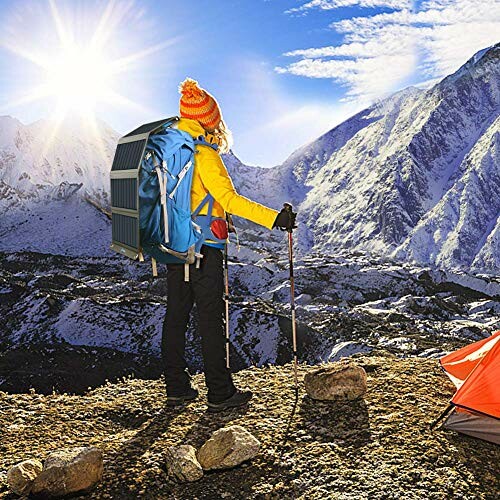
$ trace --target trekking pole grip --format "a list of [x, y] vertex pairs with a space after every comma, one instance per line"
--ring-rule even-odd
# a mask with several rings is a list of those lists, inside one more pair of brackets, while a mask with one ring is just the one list
[[[285, 202], [283, 206], [283, 209], [289, 214], [290, 224], [292, 221], [292, 205], [289, 203]], [[293, 229], [294, 228], [291, 228], [286, 230], [290, 233], [292, 233]]]

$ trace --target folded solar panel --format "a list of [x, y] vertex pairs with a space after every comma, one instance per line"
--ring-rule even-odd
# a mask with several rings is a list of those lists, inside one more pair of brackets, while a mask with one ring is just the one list
[[134, 259], [139, 258], [141, 254], [139, 221], [139, 214], [140, 208], [138, 192], [140, 168], [149, 136], [159, 130], [167, 123], [171, 123], [178, 120], [178, 116], [144, 124], [119, 139], [111, 168], [111, 201], [112, 223], [112, 240], [111, 249]]

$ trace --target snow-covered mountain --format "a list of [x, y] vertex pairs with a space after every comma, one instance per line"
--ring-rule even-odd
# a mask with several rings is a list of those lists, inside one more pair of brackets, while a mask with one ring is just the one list
[[53, 122], [49, 120], [41, 120], [26, 126], [18, 120], [9, 116], [0, 116], [0, 188], [2, 193], [0, 205], [0, 211], [12, 205], [16, 201], [31, 200], [35, 201], [66, 199], [76, 192], [105, 204], [109, 202], [109, 165], [115, 150], [118, 134], [103, 122], [96, 121], [94, 127], [78, 119], [67, 119], [60, 123]]
[[[500, 160], [499, 145], [500, 123], [500, 43], [477, 54], [455, 73], [428, 90], [413, 88], [405, 89], [357, 114], [311, 143], [295, 151], [282, 165], [269, 169], [243, 165], [232, 153], [224, 157], [238, 190], [243, 194], [278, 209], [285, 200], [291, 200], [299, 211], [298, 247], [303, 253], [330, 254], [343, 250], [358, 251], [450, 269], [470, 270], [497, 274], [500, 266]], [[110, 240], [102, 214], [92, 212], [83, 200], [91, 198], [104, 206], [108, 204], [109, 168], [118, 134], [100, 121], [94, 130], [87, 130], [81, 123], [68, 121], [57, 128], [46, 120], [25, 126], [12, 117], [0, 117], [0, 212], [2, 216], [0, 250], [51, 250], [50, 241], [58, 241], [53, 253], [67, 253], [60, 249], [106, 252]], [[265, 235], [253, 224], [239, 220], [243, 239], [251, 247], [275, 252], [280, 239], [274, 232]], [[78, 226], [86, 243], [78, 242]], [[91, 247], [87, 244], [91, 234], [95, 237]], [[38, 212], [46, 214], [39, 221]], [[92, 226], [100, 230], [92, 233]]]
[[440, 267], [480, 270], [497, 273], [500, 266], [500, 43], [478, 53], [455, 73], [428, 90], [408, 88], [374, 105], [343, 123], [317, 140], [295, 152], [279, 169], [282, 179], [287, 179], [288, 197], [298, 205], [301, 228], [298, 233], [302, 249], [325, 253], [347, 248], [434, 264]]
[[110, 221], [93, 206], [109, 206], [109, 168], [119, 135], [103, 122], [97, 121], [93, 128], [79, 119], [67, 119], [59, 125], [48, 120], [42, 120], [26, 126], [11, 116], [0, 116], [0, 250], [11, 251], [29, 250], [63, 255], [67, 254], [77, 256], [110, 254], [109, 245]]
[[[480, 52], [457, 72], [429, 90], [406, 89], [354, 116], [315, 141], [297, 150], [281, 165], [271, 169], [245, 166], [231, 152], [224, 159], [240, 193], [279, 209], [284, 200], [291, 200], [299, 211], [298, 251], [296, 263], [296, 294], [300, 360], [312, 363], [382, 348], [398, 355], [438, 356], [473, 339], [480, 339], [500, 327], [499, 227], [500, 189], [499, 132], [500, 90], [500, 46]], [[148, 265], [133, 262], [110, 251], [110, 220], [99, 208], [109, 205], [109, 170], [118, 134], [101, 122], [93, 132], [77, 122], [64, 124], [56, 131], [48, 121], [25, 126], [11, 117], [0, 117], [0, 390], [25, 390], [33, 386], [52, 392], [52, 383], [64, 390], [86, 389], [86, 376], [68, 385], [60, 374], [78, 358], [95, 375], [95, 383], [136, 370], [148, 359], [154, 361], [159, 353], [162, 320], [166, 302], [166, 281], [163, 266], [155, 280]], [[230, 318], [232, 367], [239, 369], [251, 364], [282, 363], [290, 361], [291, 337], [286, 234], [267, 230], [239, 219], [241, 250], [230, 246]], [[187, 342], [189, 365], [196, 370], [202, 367], [194, 317]]]

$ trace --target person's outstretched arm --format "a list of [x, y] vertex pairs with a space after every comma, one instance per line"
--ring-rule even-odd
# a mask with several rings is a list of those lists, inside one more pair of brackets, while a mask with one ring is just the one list
[[228, 213], [244, 218], [268, 228], [272, 229], [278, 213], [279, 212], [251, 200], [237, 193], [235, 188], [224, 164], [218, 153], [210, 148], [202, 146], [205, 150], [200, 152], [204, 157], [199, 169], [201, 179], [206, 189], [222, 207]]

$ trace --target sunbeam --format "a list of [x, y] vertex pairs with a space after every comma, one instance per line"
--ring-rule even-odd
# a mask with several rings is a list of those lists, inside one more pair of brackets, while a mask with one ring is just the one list
[[40, 67], [45, 68], [49, 65], [49, 57], [44, 56], [41, 51], [35, 51], [35, 48], [29, 49], [21, 47], [18, 42], [14, 43], [2, 40], [0, 46], [8, 50], [12, 53]]
[[[90, 11], [85, 3], [87, 23], [75, 23], [75, 12], [62, 9], [56, 0], [46, 0], [46, 7], [42, 12], [47, 18], [43, 35], [28, 28], [23, 16], [16, 15], [1, 36], [0, 47], [17, 56], [25, 66], [19, 68], [30, 72], [27, 87], [22, 88], [26, 81], [17, 89], [18, 95], [6, 96], [6, 101], [0, 103], [0, 110], [5, 111], [39, 102], [50, 103], [51, 109], [49, 137], [44, 149], [49, 146], [66, 117], [79, 117], [94, 134], [98, 137], [96, 114], [99, 109], [110, 106], [118, 110], [125, 109], [151, 115], [154, 111], [117, 91], [116, 87], [134, 76], [133, 72], [141, 69], [139, 62], [178, 43], [178, 36], [158, 41], [150, 45], [138, 43], [146, 32], [144, 26], [137, 28], [143, 16], [136, 2], [110, 0], [104, 5], [100, 4], [99, 12]], [[131, 24], [136, 26], [135, 37], [129, 38]]]
[[132, 54], [116, 60], [111, 63], [111, 72], [116, 73], [120, 72], [127, 68], [133, 63], [137, 61], [145, 58], [170, 46], [174, 45], [180, 41], [181, 37], [177, 37], [172, 39], [166, 40], [160, 43], [150, 47], [141, 50], [137, 52]]
[[66, 31], [64, 27], [64, 24], [62, 20], [56, 5], [55, 0], [49, 0], [49, 3], [53, 21], [55, 25], [58, 36], [62, 46], [66, 46], [71, 45], [72, 39]]
[[51, 95], [52, 95], [52, 91], [45, 83], [31, 89], [26, 93], [18, 98], [12, 99], [0, 106], [0, 110], [3, 112], [10, 108], [14, 108], [23, 105], [29, 104], [40, 100]]
[[39, 163], [43, 161], [43, 159], [46, 155], [52, 145], [57, 138], [57, 135], [63, 123], [66, 116], [66, 110], [59, 108], [55, 110], [49, 123], [50, 129], [47, 134], [44, 134], [44, 143], [39, 155], [38, 160]]

